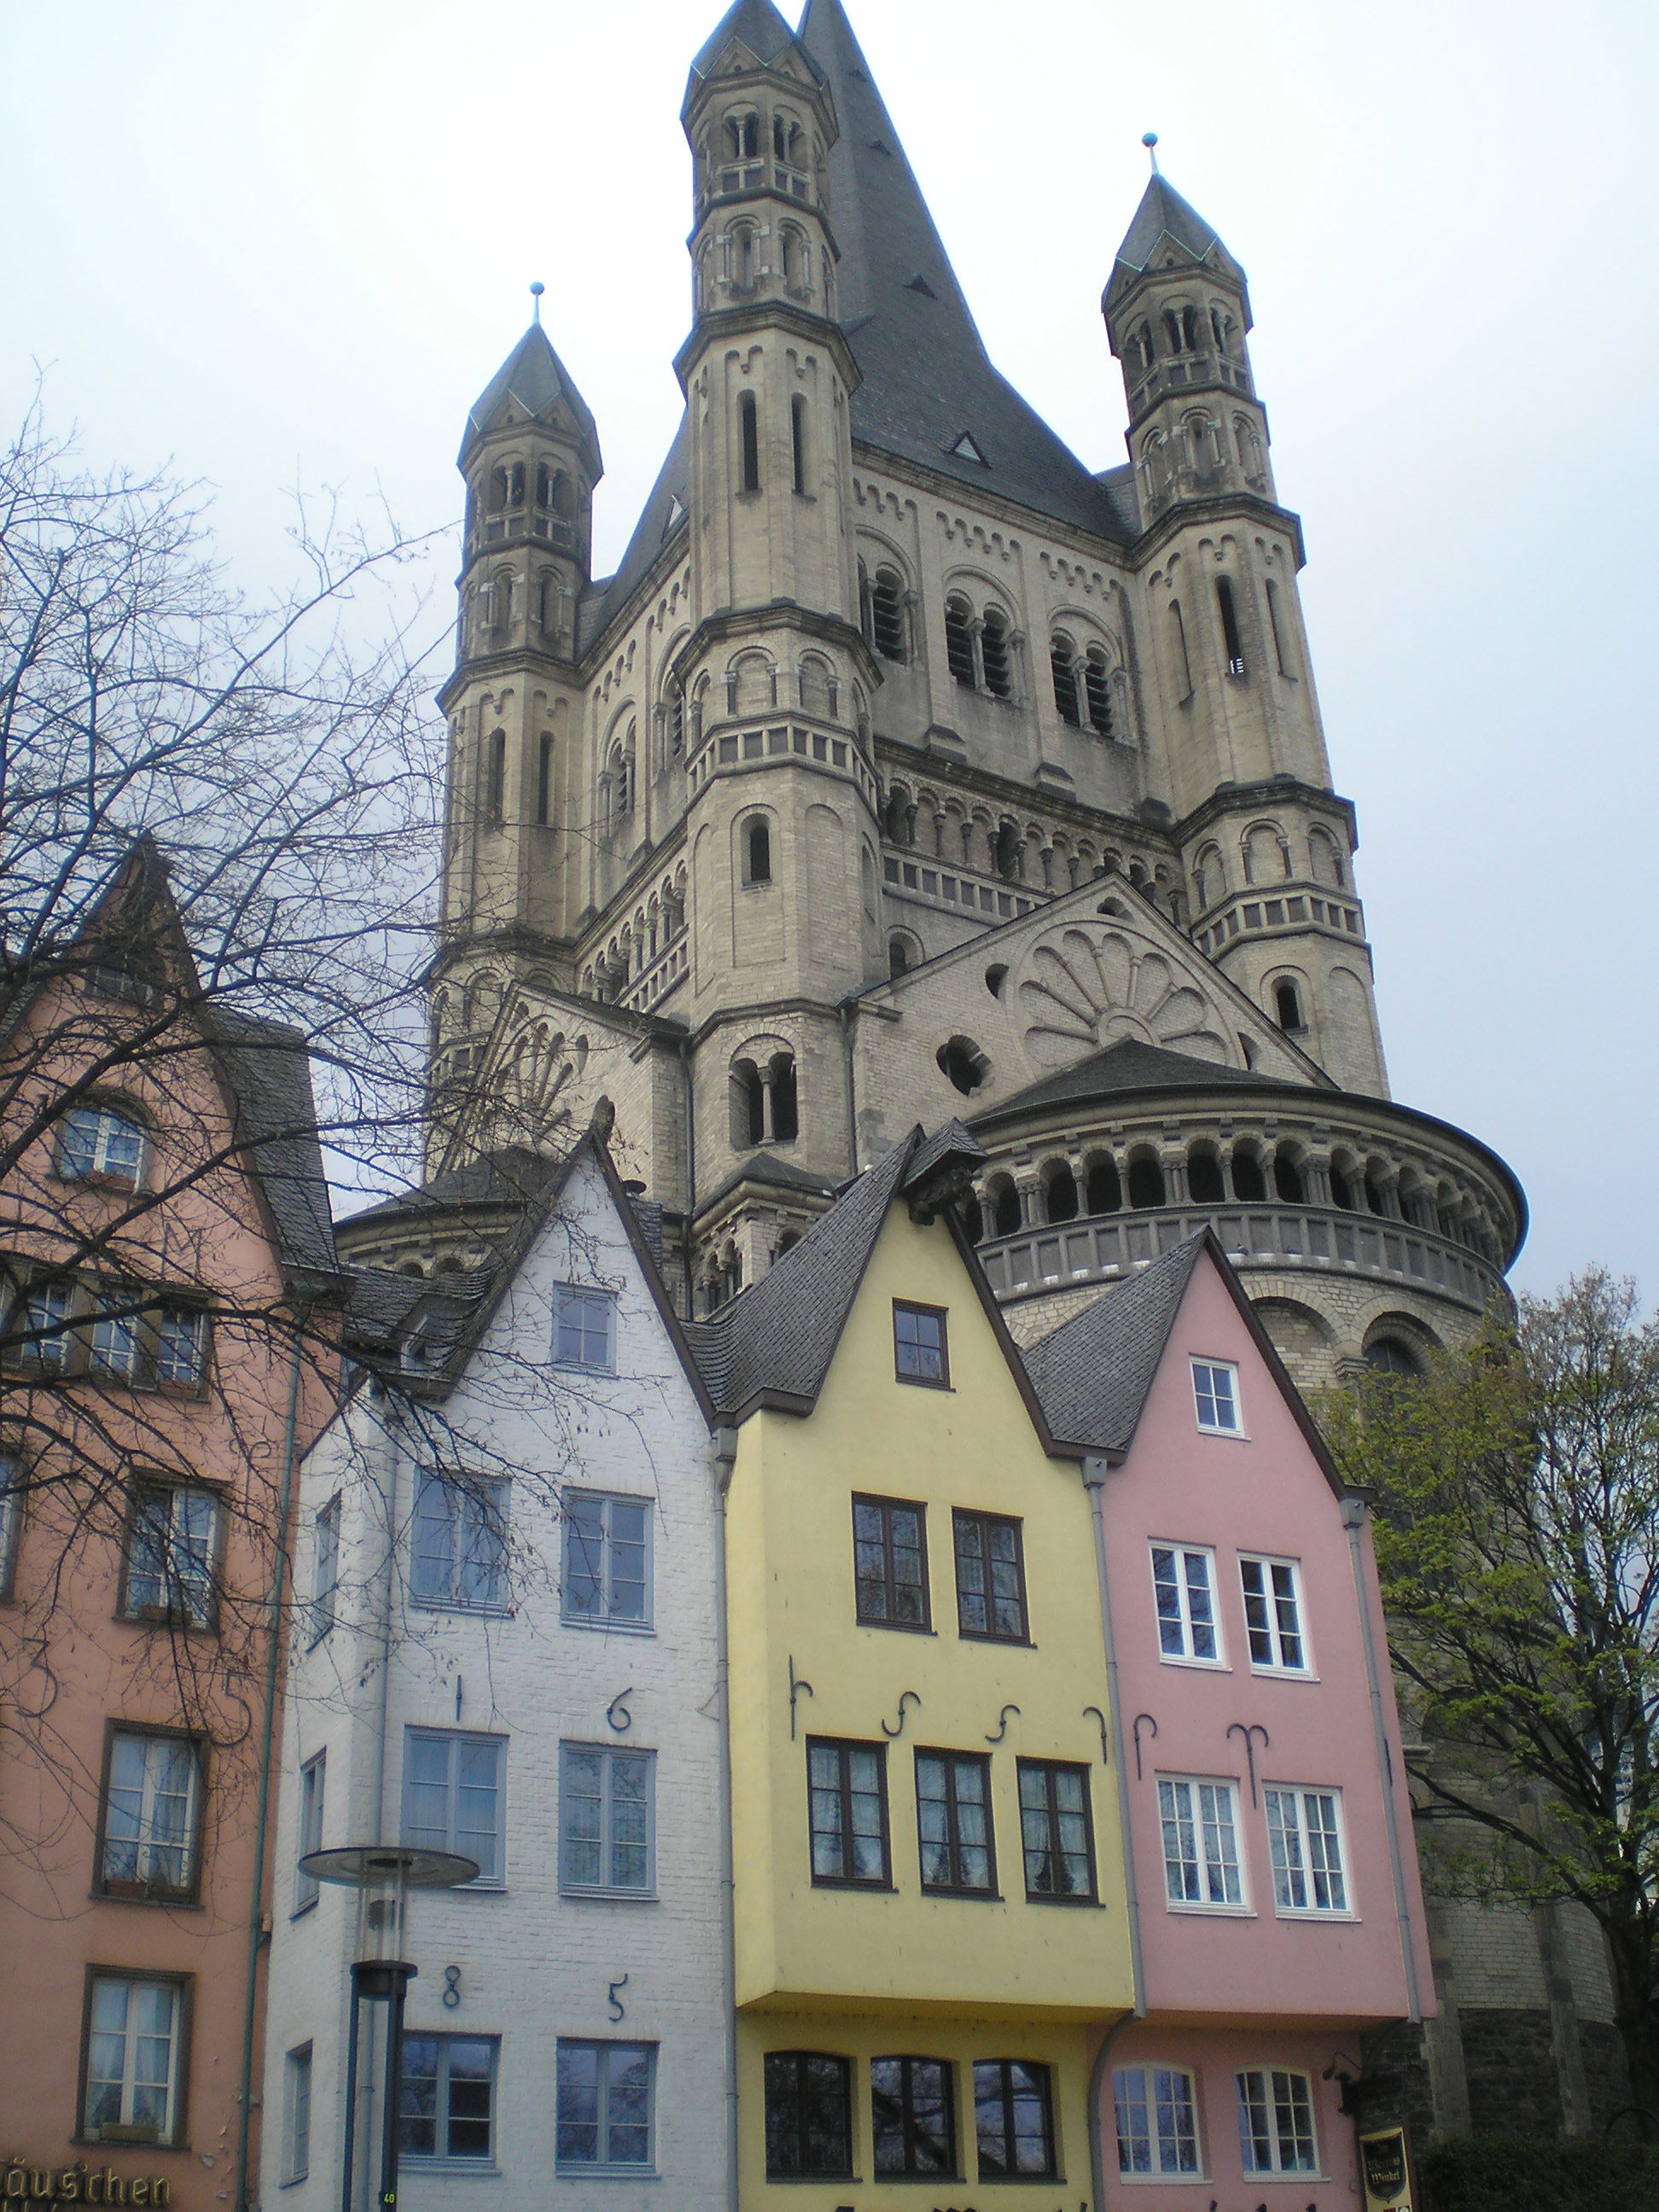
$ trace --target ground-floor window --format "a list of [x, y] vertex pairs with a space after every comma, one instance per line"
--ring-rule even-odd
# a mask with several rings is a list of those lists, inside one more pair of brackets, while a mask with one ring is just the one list
[[1258, 2173], [1297, 2173], [1318, 2172], [1318, 2161], [1310, 2081], [1305, 2074], [1284, 2069], [1255, 2069], [1238, 2071], [1236, 2076], [1242, 2156], [1245, 2172]]
[[404, 2037], [399, 2113], [401, 2154], [407, 2159], [459, 2160], [487, 2162], [493, 2159], [496, 2065], [499, 2045], [495, 2038], [411, 2034]]
[[1119, 2069], [1113, 2076], [1120, 2172], [1125, 2175], [1167, 2176], [1197, 2174], [1200, 2170], [1193, 2076], [1183, 2069], [1145, 2065]]
[[654, 2160], [653, 2125], [654, 2046], [643, 2044], [560, 2039], [557, 2057], [557, 2166], [562, 2170], [594, 2171], [650, 2169]]
[[1022, 2179], [1051, 2178], [1056, 2173], [1051, 2079], [1048, 2066], [1012, 2059], [975, 2061], [973, 2069], [979, 2175], [981, 2180], [1006, 2178]]
[[170, 2145], [181, 2140], [183, 2117], [183, 2063], [188, 1985], [179, 1978], [101, 1973], [93, 1974], [88, 1987], [85, 2035], [84, 2135], [96, 2142], [110, 2129], [112, 2140]]
[[945, 2061], [925, 2057], [885, 2057], [871, 2061], [872, 2118], [875, 2171], [884, 2176], [953, 2175], [957, 2172], [951, 2066]]
[[765, 2058], [765, 2123], [767, 2170], [770, 2178], [818, 2177], [850, 2178], [852, 2172], [851, 2065], [846, 2057], [833, 2054], [793, 2051], [769, 2052]]

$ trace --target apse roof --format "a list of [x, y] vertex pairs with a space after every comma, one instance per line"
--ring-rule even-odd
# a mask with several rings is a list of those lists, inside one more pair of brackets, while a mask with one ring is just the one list
[[1121, 1091], [1179, 1089], [1200, 1090], [1231, 1089], [1242, 1085], [1283, 1087], [1282, 1080], [1180, 1053], [1127, 1037], [1020, 1091], [1008, 1099], [972, 1117], [975, 1127], [1054, 1107], [1073, 1104]]

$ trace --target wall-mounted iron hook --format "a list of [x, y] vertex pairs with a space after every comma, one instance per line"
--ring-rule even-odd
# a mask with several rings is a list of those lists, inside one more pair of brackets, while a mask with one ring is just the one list
[[1006, 1737], [1008, 1716], [1021, 1717], [1021, 1708], [1017, 1705], [1010, 1703], [1004, 1705], [1000, 1714], [998, 1730], [994, 1734], [987, 1735], [984, 1740], [990, 1745], [1000, 1744]]
[[1095, 1717], [1098, 1725], [1102, 1744], [1103, 1765], [1110, 1765], [1108, 1726], [1106, 1717], [1100, 1709], [1092, 1705], [1083, 1708], [1083, 1717]]
[[884, 1735], [890, 1740], [896, 1740], [903, 1734], [907, 1705], [913, 1704], [920, 1710], [922, 1701], [919, 1694], [908, 1689], [901, 1693], [897, 1711], [896, 1725], [890, 1726], [884, 1718], [880, 1723]]
[[1270, 1737], [1265, 1727], [1259, 1723], [1248, 1724], [1235, 1723], [1229, 1725], [1225, 1735], [1229, 1738], [1236, 1733], [1243, 1736], [1244, 1740], [1252, 1805], [1255, 1807], [1259, 1802], [1254, 1750], [1254, 1738], [1260, 1735], [1264, 1749], [1270, 1747]]
[[795, 1741], [797, 1731], [797, 1700], [803, 1694], [810, 1698], [815, 1695], [812, 1685], [804, 1678], [796, 1676], [792, 1654], [788, 1656], [790, 1724], [791, 1741]]
[[1142, 1778], [1141, 1727], [1143, 1723], [1149, 1724], [1152, 1738], [1156, 1739], [1158, 1733], [1158, 1723], [1151, 1713], [1143, 1711], [1136, 1716], [1132, 1725], [1132, 1732], [1135, 1755], [1136, 1776], [1138, 1780]]

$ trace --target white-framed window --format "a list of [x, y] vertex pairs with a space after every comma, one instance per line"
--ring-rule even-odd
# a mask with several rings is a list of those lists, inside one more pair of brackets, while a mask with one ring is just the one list
[[[317, 1753], [301, 1765], [296, 1839], [296, 1862], [323, 1848], [326, 1773], [326, 1750]], [[319, 1881], [296, 1864], [295, 1909], [296, 1912], [313, 1905], [320, 1892]]]
[[495, 2165], [494, 2122], [499, 2040], [494, 2037], [416, 2033], [404, 2037], [399, 2106], [400, 2154], [411, 2161], [452, 2161], [477, 2169]]
[[14, 1458], [0, 1455], [0, 1601], [10, 1597], [13, 1589], [22, 1519], [25, 1484], [22, 1466]]
[[501, 1611], [507, 1604], [507, 1536], [510, 1483], [504, 1478], [462, 1477], [428, 1472], [422, 1474], [417, 1487], [412, 1541], [411, 1594], [420, 1604], [448, 1608]]
[[564, 1891], [646, 1896], [654, 1894], [654, 1752], [567, 1742], [561, 1745], [560, 1825], [560, 1884]]
[[192, 1739], [177, 1735], [118, 1729], [110, 1738], [99, 1884], [105, 1893], [113, 1896], [191, 1898], [198, 1887], [202, 1753]]
[[294, 2183], [307, 2179], [309, 2173], [313, 2076], [313, 2045], [309, 2041], [286, 2052], [284, 2073], [284, 2124], [283, 2169], [284, 2183]]
[[1194, 1358], [1190, 1361], [1198, 1427], [1206, 1434], [1242, 1435], [1237, 1369], [1235, 1364]]
[[1310, 2080], [1305, 2074], [1290, 2069], [1255, 2069], [1239, 2071], [1236, 2076], [1242, 2158], [1245, 2172], [1254, 2173], [1313, 2173], [1319, 2170]]
[[1224, 1662], [1214, 1601], [1214, 1553], [1207, 1547], [1154, 1543], [1151, 1553], [1160, 1652], [1162, 1659], [1218, 1665]]
[[614, 1369], [616, 1299], [611, 1292], [594, 1288], [562, 1284], [554, 1287], [553, 1357], [556, 1363], [609, 1372]]
[[1281, 1914], [1347, 1915], [1350, 1908], [1341, 1829], [1340, 1791], [1269, 1785], [1263, 1791], [1277, 1906]]
[[103, 2130], [120, 2130], [109, 2140], [170, 2147], [179, 2141], [183, 2115], [181, 2068], [186, 1986], [179, 1978], [99, 1972], [90, 1977], [86, 2017], [84, 2136], [93, 2142], [104, 2140]]
[[106, 1103], [88, 1103], [72, 1108], [65, 1116], [58, 1154], [57, 1172], [62, 1179], [73, 1181], [100, 1179], [136, 1188], [139, 1184], [143, 1160], [146, 1133], [141, 1121]]
[[1114, 2085], [1120, 2175], [1127, 2179], [1198, 2176], [1201, 2172], [1193, 2075], [1182, 2069], [1135, 2065], [1115, 2070]]
[[1240, 1555], [1240, 1572], [1251, 1667], [1281, 1673], [1307, 1674], [1310, 1663], [1305, 1634], [1298, 1564], [1295, 1560], [1256, 1555]]
[[651, 1502], [648, 1498], [570, 1490], [564, 1494], [564, 1532], [562, 1616], [567, 1624], [624, 1628], [647, 1628], [652, 1618]]
[[145, 1484], [139, 1487], [129, 1539], [122, 1610], [126, 1618], [179, 1620], [193, 1628], [211, 1628], [216, 1612], [216, 1571], [222, 1505], [215, 1491], [179, 1483]]
[[478, 1886], [501, 1886], [504, 1877], [504, 1737], [411, 1727], [405, 1729], [402, 1839], [410, 1844], [461, 1854], [479, 1863]]
[[1158, 1781], [1168, 1904], [1176, 1907], [1240, 1910], [1245, 1903], [1239, 1851], [1237, 1787], [1231, 1780], [1162, 1777]]
[[557, 2051], [556, 2166], [561, 2170], [637, 2172], [652, 2168], [654, 2161], [653, 2130], [654, 2045], [642, 2044], [561, 2039]]
[[330, 1631], [335, 1623], [338, 1573], [341, 1498], [337, 1493], [318, 1510], [313, 1524], [313, 1583], [309, 1613], [309, 1640], [313, 1644]]

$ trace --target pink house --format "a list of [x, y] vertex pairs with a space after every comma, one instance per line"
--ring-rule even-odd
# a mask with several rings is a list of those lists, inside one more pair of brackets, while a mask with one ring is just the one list
[[1091, 1441], [1121, 1757], [1118, 1773], [1132, 1859], [1143, 2012], [1108, 2036], [1099, 2061], [1103, 2204], [1192, 2212], [1350, 2208], [1359, 2196], [1355, 2121], [1345, 2114], [1343, 2078], [1359, 2075], [1363, 2036], [1432, 2008], [1432, 1982], [1370, 1534], [1363, 1504], [1344, 1492], [1314, 1426], [1213, 1237], [1188, 1241], [1032, 1348], [1027, 1364], [1059, 1431]]

